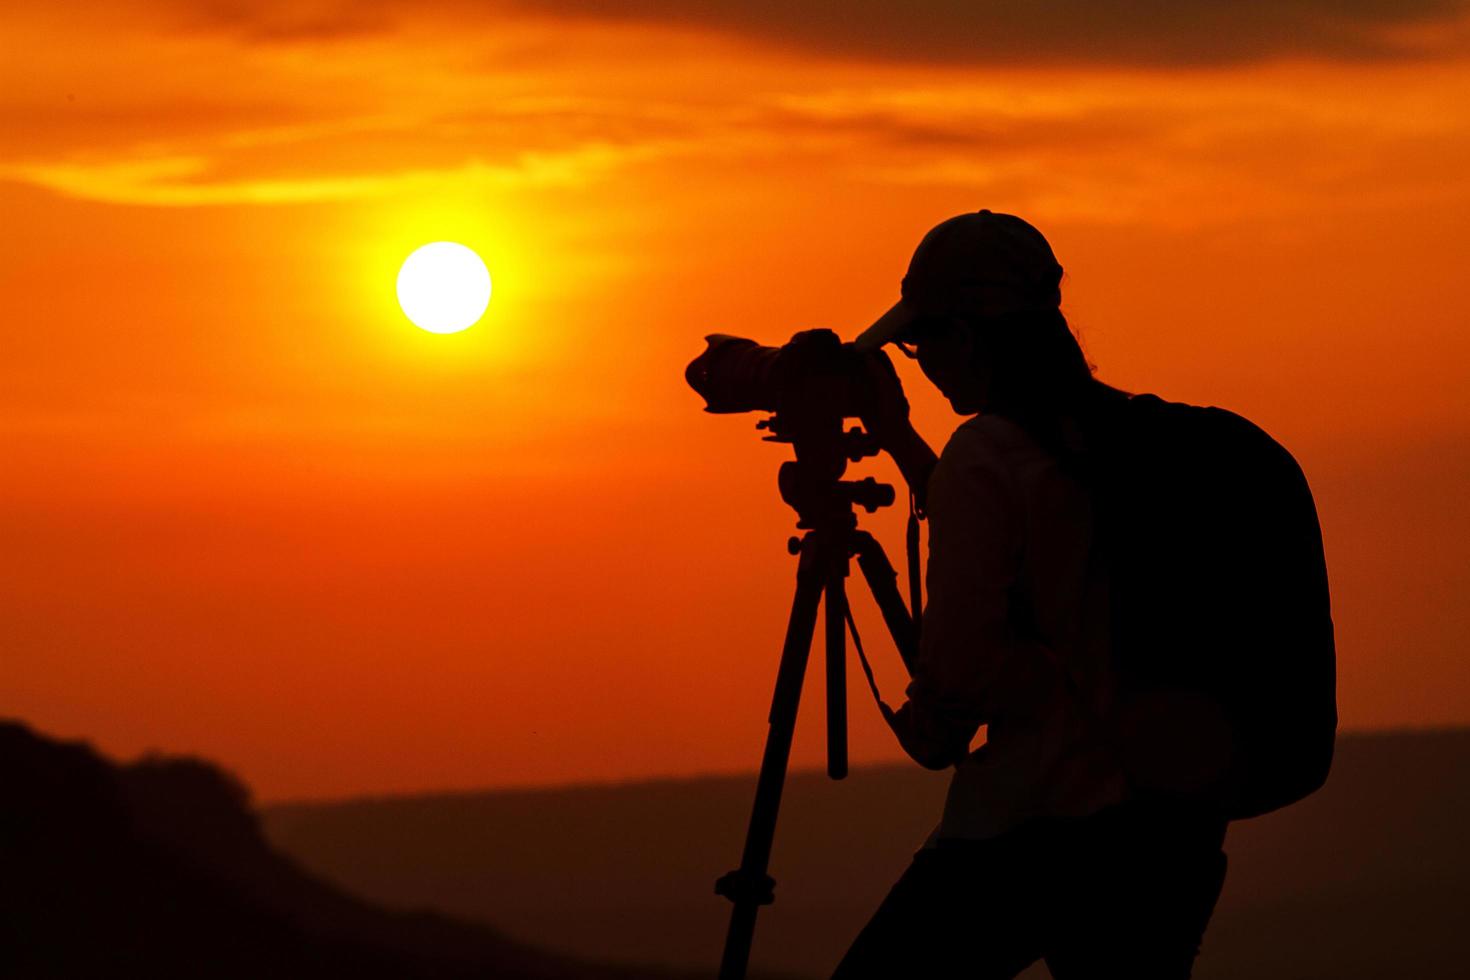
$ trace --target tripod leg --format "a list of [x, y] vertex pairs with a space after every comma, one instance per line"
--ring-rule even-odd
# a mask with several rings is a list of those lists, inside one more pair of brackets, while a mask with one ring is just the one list
[[835, 780], [844, 778], [848, 771], [846, 661], [847, 601], [844, 581], [847, 574], [847, 564], [845, 556], [836, 556], [829, 571], [825, 592], [825, 634], [828, 759], [828, 776]]
[[830, 566], [827, 553], [831, 545], [826, 535], [813, 531], [802, 540], [795, 592], [769, 717], [769, 729], [756, 789], [756, 793], [740, 867], [717, 881], [716, 891], [734, 902], [719, 972], [720, 980], [741, 980], [746, 974], [758, 908], [773, 901], [774, 882], [766, 875], [789, 757], [801, 690], [814, 635], [817, 615]]
[[852, 535], [858, 564], [879, 607], [881, 614], [905, 665], [911, 674], [918, 652], [918, 641], [915, 619], [911, 616], [897, 585], [897, 575], [879, 541], [867, 532], [857, 531]]

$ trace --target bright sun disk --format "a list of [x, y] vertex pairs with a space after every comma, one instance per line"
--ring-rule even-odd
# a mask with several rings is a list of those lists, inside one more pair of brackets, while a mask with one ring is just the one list
[[417, 326], [429, 332], [444, 334], [459, 332], [476, 323], [485, 313], [491, 294], [491, 281], [487, 267], [475, 252], [462, 244], [441, 240], [421, 246], [404, 260], [397, 279], [397, 294], [403, 313]]

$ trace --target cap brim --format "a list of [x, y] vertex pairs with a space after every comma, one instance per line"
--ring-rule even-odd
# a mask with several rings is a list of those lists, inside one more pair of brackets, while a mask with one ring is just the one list
[[916, 314], [910, 305], [900, 299], [854, 340], [854, 347], [861, 351], [875, 351], [896, 338], [916, 320]]

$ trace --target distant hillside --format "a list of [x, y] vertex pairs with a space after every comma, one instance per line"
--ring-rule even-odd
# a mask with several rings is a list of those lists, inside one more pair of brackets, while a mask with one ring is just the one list
[[[754, 778], [710, 778], [532, 792], [494, 792], [268, 807], [266, 830], [278, 845], [327, 877], [385, 903], [428, 906], [497, 923], [515, 937], [585, 956], [680, 965], [713, 973], [729, 906], [711, 893], [713, 879], [737, 863]], [[1286, 811], [1231, 827], [1229, 881], [1195, 974], [1200, 980], [1332, 977], [1340, 980], [1461, 978], [1468, 974], [1462, 935], [1470, 904], [1470, 731], [1343, 736], [1332, 777], [1323, 792]], [[858, 770], [840, 784], [812, 772], [791, 777], [771, 869], [778, 882], [776, 905], [761, 912], [754, 961], [764, 967], [824, 977], [937, 818], [946, 776], [906, 767]]]
[[0, 975], [10, 980], [30, 978], [189, 978], [271, 980], [521, 978], [528, 980], [623, 980], [670, 975], [653, 971], [596, 967], [538, 951], [507, 939], [487, 926], [455, 921], [437, 913], [383, 911], [318, 879], [269, 847], [241, 784], [206, 762], [158, 757], [119, 767], [81, 744], [50, 741], [15, 723], [0, 722]]

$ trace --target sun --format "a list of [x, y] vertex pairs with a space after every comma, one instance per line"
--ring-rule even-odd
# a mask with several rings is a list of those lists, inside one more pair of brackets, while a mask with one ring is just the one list
[[471, 248], [455, 242], [439, 241], [420, 246], [404, 260], [397, 278], [397, 295], [401, 308], [410, 321], [424, 330], [438, 334], [449, 334], [465, 330], [481, 319], [487, 308], [491, 293], [491, 282], [487, 266]]

